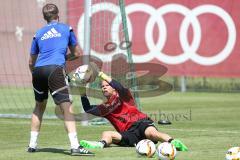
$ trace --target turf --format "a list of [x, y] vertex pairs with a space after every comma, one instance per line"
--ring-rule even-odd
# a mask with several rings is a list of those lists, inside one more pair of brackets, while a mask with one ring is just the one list
[[[166, 118], [172, 121], [172, 125], [168, 125], [164, 126], [156, 125], [160, 131], [165, 132], [176, 138], [180, 139], [189, 147], [190, 151], [186, 152], [179, 152], [176, 159], [179, 160], [204, 160], [215, 159], [217, 160], [224, 159], [227, 149], [233, 146], [240, 146], [240, 141], [239, 137], [240, 133], [239, 115], [240, 117], [240, 94], [238, 93], [231, 94], [221, 93], [179, 93], [173, 92], [163, 96], [141, 99], [143, 110], [156, 121]], [[115, 159], [134, 160], [145, 159], [147, 158], [137, 156], [134, 148], [128, 148], [113, 146], [102, 150], [100, 149], [96, 149], [90, 150], [96, 153], [96, 157], [71, 157], [69, 154], [69, 147], [68, 138], [64, 130], [63, 122], [60, 120], [50, 120], [44, 119], [42, 127], [41, 134], [39, 138], [39, 144], [40, 150], [36, 153], [30, 154], [25, 151], [28, 144], [30, 123], [29, 119], [12, 119], [0, 118], [0, 148], [1, 152], [0, 156], [0, 160], [8, 160], [12, 159], [23, 160], [41, 160], [46, 159], [57, 160], [70, 159], [77, 160], [81, 159], [85, 160], [92, 159], [110, 160]], [[98, 126], [91, 126], [83, 127], [78, 122], [78, 131], [79, 139], [98, 140], [102, 131], [114, 129], [110, 125]], [[156, 155], [151, 159], [157, 159]]]

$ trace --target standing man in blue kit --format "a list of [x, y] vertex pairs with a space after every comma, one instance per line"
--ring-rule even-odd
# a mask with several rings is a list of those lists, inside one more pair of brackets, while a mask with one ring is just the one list
[[28, 152], [35, 152], [37, 149], [37, 141], [41, 126], [42, 118], [46, 107], [48, 96], [49, 90], [56, 105], [59, 105], [63, 113], [65, 123], [65, 127], [69, 137], [71, 150], [70, 149], [71, 155], [94, 155], [93, 153], [83, 148], [79, 144], [74, 116], [72, 113], [72, 101], [68, 90], [63, 94], [58, 93], [58, 91], [62, 86], [67, 87], [67, 83], [64, 78], [60, 82], [61, 86], [57, 86], [59, 82], [54, 84], [56, 89], [51, 88], [49, 82], [49, 78], [55, 70], [60, 68], [62, 72], [60, 76], [65, 77], [65, 61], [71, 56], [66, 56], [67, 50], [69, 47], [72, 56], [79, 57], [80, 55], [80, 50], [74, 33], [72, 28], [65, 24], [59, 22], [59, 15], [58, 17], [59, 10], [55, 4], [46, 4], [42, 9], [43, 18], [47, 21], [47, 25], [38, 30], [33, 38], [31, 48], [31, 52], [29, 60], [29, 67], [32, 74], [32, 81], [36, 104], [32, 114], [31, 125], [30, 141], [28, 149]]

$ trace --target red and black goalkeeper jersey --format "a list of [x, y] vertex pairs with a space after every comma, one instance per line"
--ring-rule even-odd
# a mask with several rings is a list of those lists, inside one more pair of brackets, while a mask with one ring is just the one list
[[147, 115], [139, 111], [136, 106], [134, 102], [134, 100], [129, 90], [127, 90], [126, 94], [122, 95], [127, 97], [122, 97], [118, 94], [116, 95], [112, 95], [112, 96], [108, 102], [97, 106], [100, 111], [101, 115], [103, 115], [103, 117], [107, 118], [115, 128], [117, 131], [121, 132], [125, 131], [129, 128], [130, 128], [133, 123], [141, 119], [143, 119], [147, 117]]
[[115, 128], [118, 132], [122, 132], [127, 130], [131, 127], [133, 123], [137, 122], [139, 120], [147, 118], [147, 115], [139, 111], [136, 106], [132, 95], [129, 90], [123, 87], [120, 83], [115, 80], [112, 80], [109, 84], [119, 93], [112, 95], [108, 101], [102, 104], [98, 105], [91, 105], [90, 107], [90, 104], [86, 97], [81, 98], [84, 110], [88, 113], [90, 113], [99, 116], [104, 117], [110, 121], [110, 122]]

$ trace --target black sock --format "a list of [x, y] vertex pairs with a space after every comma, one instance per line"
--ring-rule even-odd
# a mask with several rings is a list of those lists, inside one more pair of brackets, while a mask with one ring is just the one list
[[107, 147], [107, 142], [104, 140], [102, 140], [98, 142], [102, 143], [104, 148]]
[[175, 139], [171, 138], [167, 141], [170, 143], [171, 143], [172, 139], [173, 140]]

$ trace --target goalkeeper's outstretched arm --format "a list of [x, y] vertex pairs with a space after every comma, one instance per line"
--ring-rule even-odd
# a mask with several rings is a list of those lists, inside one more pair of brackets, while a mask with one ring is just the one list
[[96, 116], [100, 116], [100, 111], [96, 105], [90, 105], [90, 103], [86, 95], [82, 95], [81, 98], [82, 105], [85, 112], [88, 113], [92, 114]]

